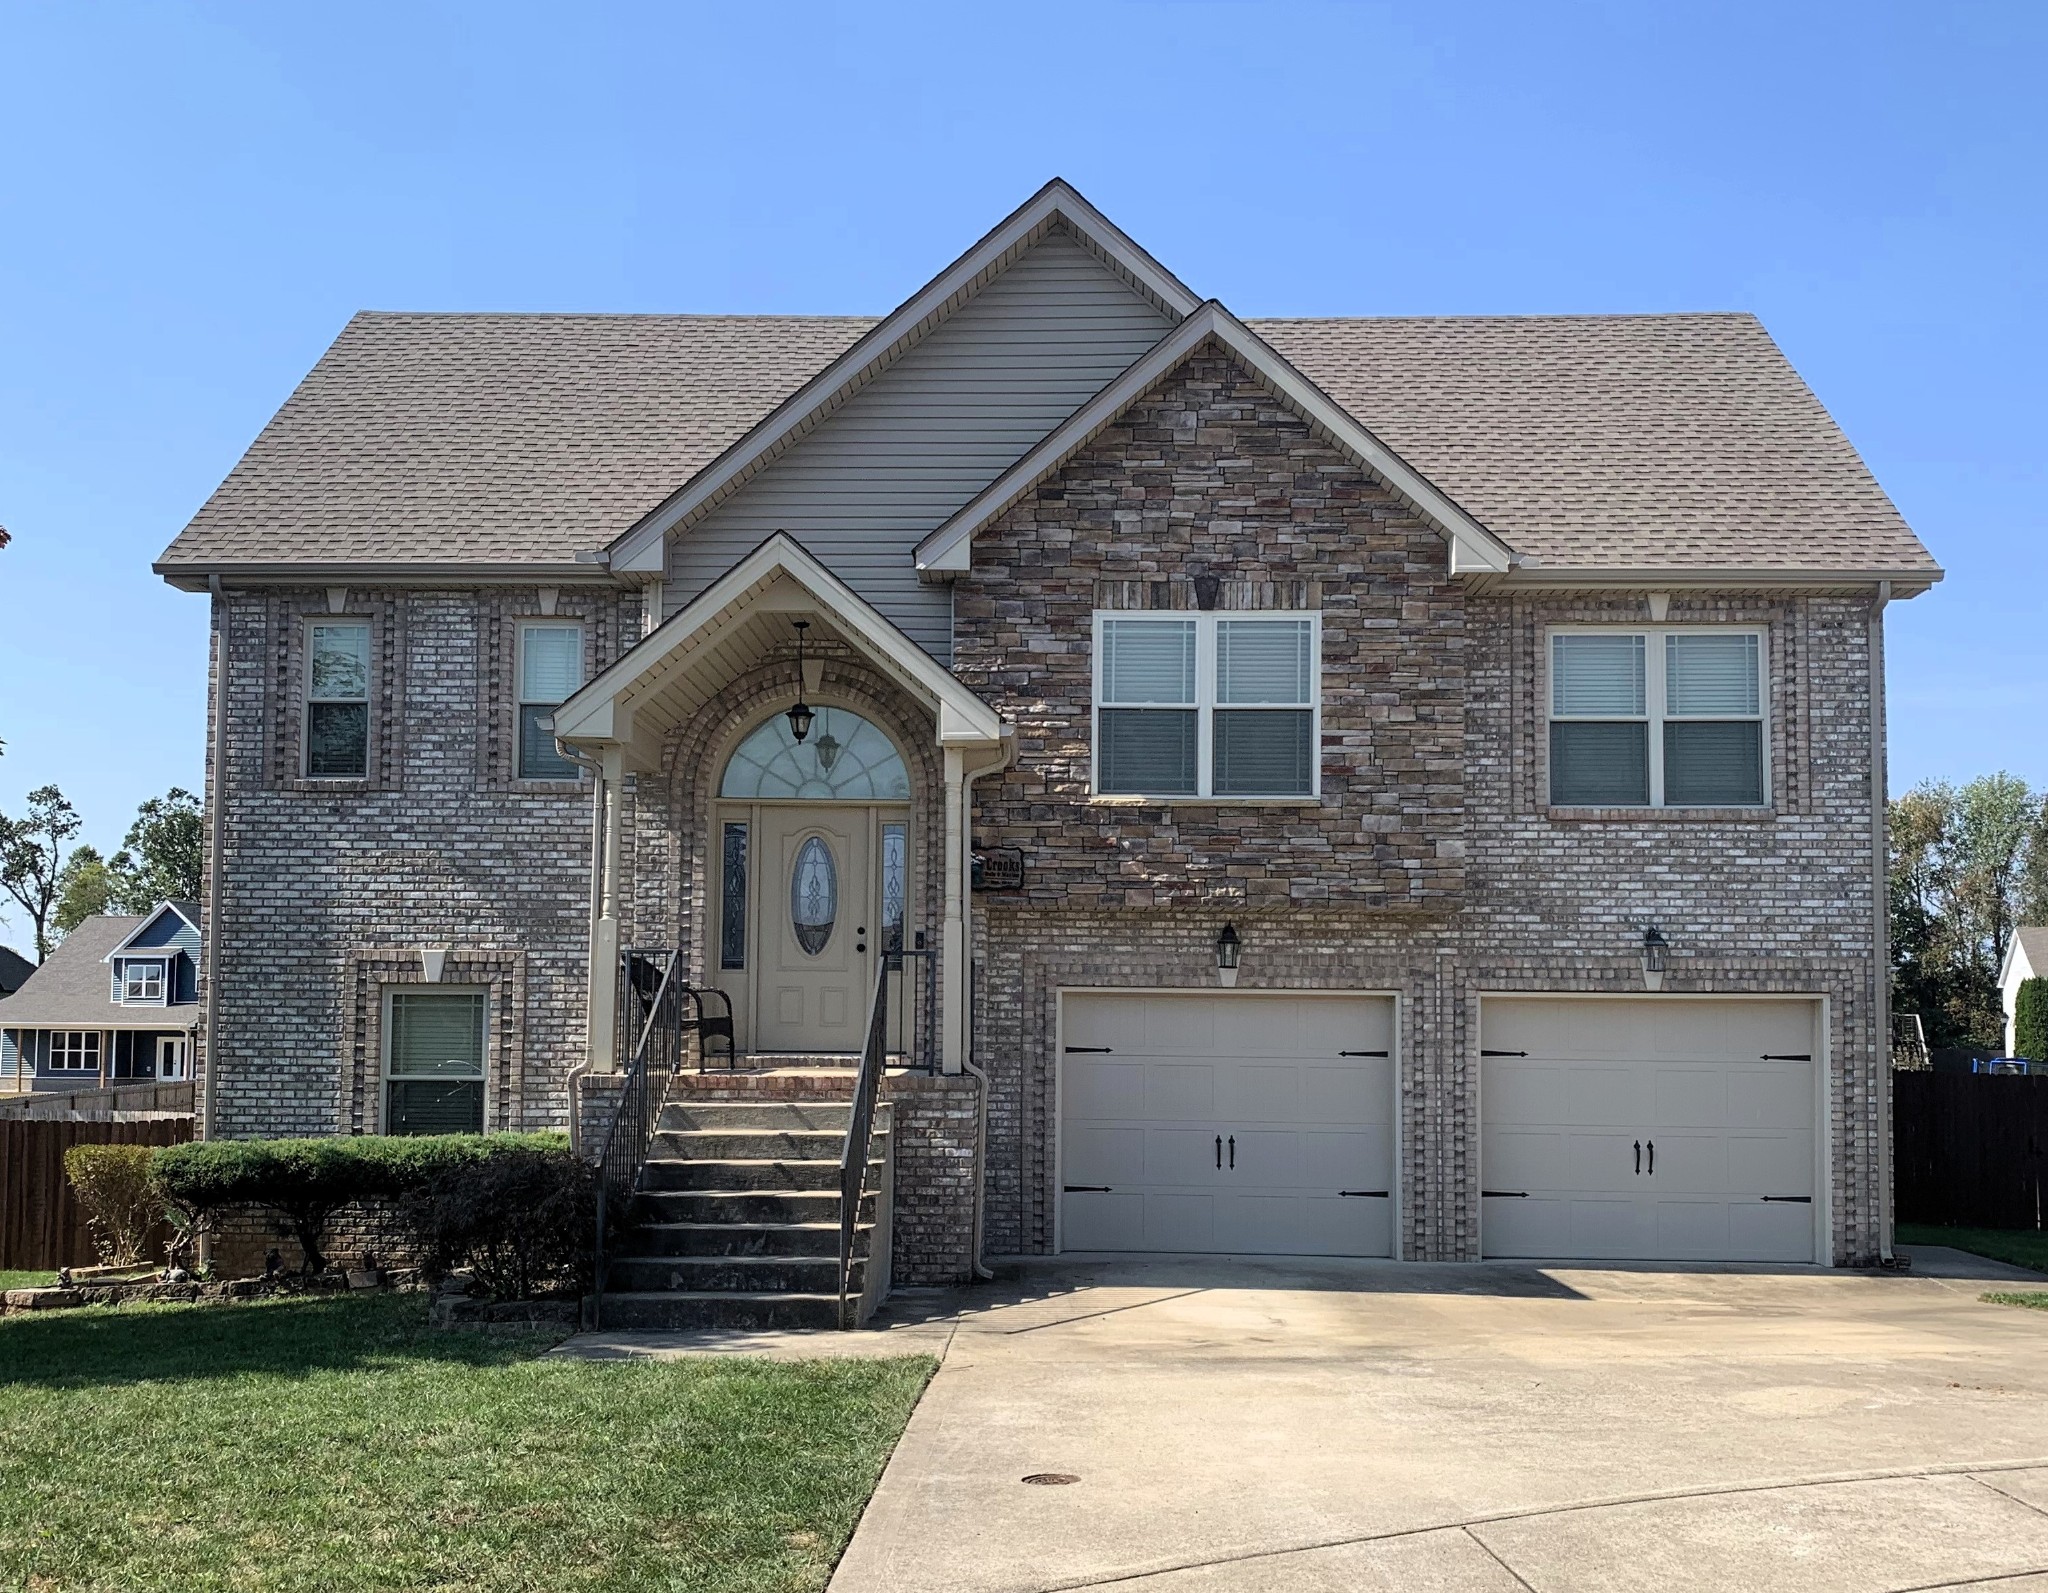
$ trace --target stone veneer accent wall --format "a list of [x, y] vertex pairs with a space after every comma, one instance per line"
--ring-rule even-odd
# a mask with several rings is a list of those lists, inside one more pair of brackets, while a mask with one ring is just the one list
[[[348, 590], [340, 613], [373, 620], [372, 774], [367, 781], [315, 782], [298, 778], [305, 624], [329, 613], [327, 591], [230, 591], [214, 610], [229, 662], [224, 913], [207, 903], [206, 935], [220, 931], [220, 1030], [200, 1046], [199, 1080], [216, 1067], [214, 1132], [222, 1137], [325, 1134], [376, 1129], [381, 984], [421, 979], [417, 947], [451, 947], [445, 981], [483, 984], [492, 994], [490, 1126], [521, 1129], [566, 1126], [566, 1072], [582, 1054], [588, 926], [591, 783], [513, 779], [511, 677], [517, 617], [541, 613], [536, 589]], [[640, 632], [639, 598], [608, 592], [564, 592], [557, 613], [586, 622], [586, 673], [606, 667]]]
[[[976, 898], [976, 1055], [992, 1075], [987, 1243], [991, 1252], [1043, 1253], [1054, 1245], [1055, 1011], [1060, 988], [1215, 987], [1213, 937], [1228, 918], [1245, 938], [1240, 987], [1387, 991], [1399, 996], [1400, 1247], [1412, 1259], [1472, 1259], [1480, 1253], [1477, 1092], [1481, 991], [1642, 992], [1636, 949], [1644, 924], [1659, 923], [1675, 947], [1667, 991], [1821, 995], [1829, 1000], [1834, 1258], [1868, 1262], [1877, 1247], [1876, 1139], [1884, 1077], [1874, 1009], [1866, 598], [1674, 595], [1670, 623], [1762, 623], [1769, 632], [1772, 804], [1768, 811], [1673, 812], [1554, 810], [1545, 801], [1544, 634], [1555, 623], [1649, 623], [1642, 596], [1472, 598], [1447, 581], [1444, 545], [1226, 359], [1199, 352], [982, 537], [956, 592], [956, 670], [1016, 719], [1018, 764], [978, 789], [976, 844], [1023, 852], [1024, 889]], [[1324, 616], [1322, 801], [1304, 804], [1105, 803], [1088, 799], [1092, 609], [1194, 606], [1196, 574], [1218, 577], [1219, 608], [1320, 608]]]

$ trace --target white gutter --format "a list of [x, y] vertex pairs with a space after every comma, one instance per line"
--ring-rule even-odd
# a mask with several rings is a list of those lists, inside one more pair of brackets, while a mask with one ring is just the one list
[[[970, 1262], [973, 1278], [990, 1282], [995, 1274], [982, 1263], [985, 1201], [987, 1130], [991, 1080], [972, 1058], [972, 1024], [962, 1024], [970, 1042], [962, 1055], [962, 1068], [978, 1082], [975, 1153], [973, 1167]], [[1004, 739], [1002, 760], [982, 768], [965, 770], [961, 788], [962, 826], [960, 868], [965, 872], [971, 868], [972, 842], [972, 787], [977, 778], [1007, 768], [1014, 754], [1015, 741]], [[963, 890], [963, 922], [962, 947], [966, 963], [958, 987], [964, 1001], [972, 988], [972, 890]]]
[[1868, 629], [1871, 748], [1870, 786], [1872, 806], [1873, 884], [1873, 966], [1875, 1027], [1881, 1079], [1877, 1144], [1879, 1243], [1880, 1265], [1896, 1266], [1894, 1251], [1893, 1128], [1888, 900], [1888, 799], [1883, 618], [1892, 593], [1890, 581], [1878, 581]]
[[[213, 619], [214, 675], [213, 683], [209, 853], [204, 916], [208, 922], [202, 951], [205, 964], [204, 1077], [198, 1093], [197, 1137], [203, 1141], [212, 1137], [215, 1118], [220, 978], [220, 943], [223, 935], [225, 810], [228, 790], [225, 731], [228, 693], [229, 630], [223, 586], [218, 574], [208, 577]], [[202, 1233], [200, 1263], [210, 1266], [212, 1245], [210, 1234]]]

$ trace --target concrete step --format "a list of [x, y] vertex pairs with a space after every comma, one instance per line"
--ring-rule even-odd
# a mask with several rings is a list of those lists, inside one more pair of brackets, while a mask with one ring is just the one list
[[[656, 1189], [639, 1191], [628, 1219], [629, 1225], [689, 1223], [706, 1224], [741, 1223], [790, 1224], [839, 1223], [840, 1196], [836, 1187], [816, 1190], [719, 1189]], [[876, 1199], [871, 1190], [863, 1196], [859, 1221], [872, 1222]]]
[[660, 1291], [650, 1292], [605, 1293], [601, 1304], [601, 1326], [606, 1330], [675, 1331], [703, 1328], [770, 1330], [799, 1329], [831, 1330], [840, 1327], [838, 1294], [811, 1294], [784, 1292], [708, 1293]]
[[672, 1095], [660, 1112], [656, 1128], [662, 1132], [720, 1131], [745, 1131], [799, 1133], [836, 1133], [843, 1139], [851, 1117], [850, 1102], [823, 1100], [782, 1100], [766, 1097], [748, 1100], [701, 1101], [686, 1094], [680, 1098]]
[[[606, 1277], [608, 1292], [641, 1293], [676, 1291], [687, 1293], [804, 1293], [837, 1295], [839, 1262], [836, 1254], [820, 1257], [615, 1256], [609, 1264]], [[854, 1262], [853, 1293], [863, 1286], [865, 1259]]]
[[803, 1161], [679, 1160], [656, 1158], [646, 1162], [640, 1182], [641, 1191], [688, 1190], [758, 1190], [799, 1191], [830, 1190], [836, 1195], [840, 1185], [840, 1169], [836, 1159]]
[[828, 1161], [836, 1165], [845, 1145], [845, 1127], [828, 1129], [732, 1128], [658, 1131], [650, 1151], [651, 1156], [673, 1159], [728, 1160]]
[[[621, 1238], [620, 1244], [641, 1254], [671, 1256], [740, 1257], [753, 1256], [836, 1257], [839, 1238], [839, 1224], [835, 1221], [792, 1223], [745, 1222], [711, 1223], [645, 1223]], [[863, 1228], [857, 1232], [856, 1247], [864, 1252], [870, 1230]]]

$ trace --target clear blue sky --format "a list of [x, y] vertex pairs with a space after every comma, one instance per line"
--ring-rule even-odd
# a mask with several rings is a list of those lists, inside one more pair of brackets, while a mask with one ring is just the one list
[[1761, 315], [1950, 574], [1935, 592], [1892, 611], [1893, 785], [2005, 768], [2048, 786], [2048, 574], [2044, 296], [2048, 5], [1526, 4], [862, 6], [32, 5], [0, 0], [0, 519], [16, 536], [0, 563], [0, 810], [48, 780], [62, 784], [102, 846], [115, 845], [141, 798], [201, 778], [206, 603], [163, 587], [148, 567], [355, 309], [884, 312], [1051, 175], [1067, 176], [1190, 284], [1246, 315], [1749, 309]]

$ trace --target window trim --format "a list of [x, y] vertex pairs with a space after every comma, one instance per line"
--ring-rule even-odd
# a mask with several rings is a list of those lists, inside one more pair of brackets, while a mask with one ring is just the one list
[[390, 1084], [436, 1078], [455, 1080], [454, 1075], [394, 1075], [391, 1071], [391, 1056], [395, 1029], [393, 1021], [394, 998], [401, 995], [467, 995], [480, 997], [482, 1014], [477, 1075], [460, 1082], [475, 1082], [481, 1085], [480, 1133], [492, 1133], [492, 1008], [493, 988], [490, 984], [470, 982], [429, 983], [416, 980], [386, 980], [379, 991], [379, 1018], [376, 1132], [381, 1136], [391, 1136]]
[[550, 702], [526, 696], [524, 672], [529, 631], [540, 628], [573, 630], [577, 637], [578, 686], [570, 693], [571, 698], [590, 678], [587, 653], [588, 628], [581, 618], [525, 614], [515, 620], [513, 679], [512, 774], [517, 782], [557, 786], [580, 782], [588, 771], [574, 764], [568, 774], [527, 774], [524, 767], [524, 711], [530, 707], [558, 708], [570, 698], [566, 697]]
[[[1770, 633], [1768, 624], [1662, 624], [1637, 622], [1625, 624], [1566, 624], [1547, 627], [1542, 644], [1541, 721], [1546, 805], [1572, 814], [1612, 810], [1682, 814], [1725, 812], [1737, 814], [1769, 813], [1774, 806]], [[1759, 729], [1760, 798], [1754, 803], [1667, 803], [1664, 799], [1665, 727], [1666, 723], [1722, 723], [1754, 721]], [[1556, 772], [1552, 764], [1550, 727], [1557, 723], [1640, 723], [1646, 725], [1649, 803], [1569, 803], [1558, 801], [1552, 793]], [[1667, 712], [1668, 639], [1672, 635], [1753, 636], [1757, 642], [1757, 714], [1672, 715]], [[1610, 715], [1561, 715], [1555, 712], [1556, 638], [1575, 635], [1644, 637], [1644, 716]]]
[[[302, 688], [300, 693], [299, 778], [318, 786], [369, 783], [375, 763], [375, 716], [372, 711], [377, 669], [377, 626], [368, 615], [322, 613], [304, 615], [301, 634]], [[311, 769], [311, 728], [315, 704], [362, 703], [365, 729], [362, 772], [353, 774], [314, 774]], [[362, 697], [316, 697], [313, 632], [317, 628], [338, 628], [346, 626], [360, 628], [365, 634], [366, 681]]]
[[[1093, 800], [1106, 803], [1233, 805], [1295, 805], [1319, 803], [1321, 797], [1323, 666], [1320, 610], [1143, 610], [1099, 609], [1094, 612], [1091, 635], [1090, 704], [1090, 793]], [[1105, 629], [1109, 623], [1194, 624], [1194, 702], [1151, 707], [1196, 713], [1196, 791], [1191, 793], [1105, 792], [1101, 784], [1101, 713], [1105, 707], [1145, 706], [1104, 702]], [[1217, 712], [1271, 710], [1309, 713], [1309, 785], [1305, 791], [1258, 794], [1215, 794], [1214, 727]], [[1308, 702], [1286, 704], [1222, 703], [1218, 702], [1217, 635], [1222, 622], [1306, 623], [1309, 627], [1310, 687]]]
[[[104, 1039], [102, 1031], [94, 1029], [51, 1029], [47, 1033], [42, 1073], [82, 1073], [97, 1074], [102, 1070]], [[77, 1064], [59, 1062], [60, 1042], [73, 1038], [80, 1042], [76, 1047], [65, 1043], [61, 1048], [64, 1057], [78, 1056]]]
[[[159, 957], [144, 958], [123, 958], [120, 969], [118, 1004], [159, 1006], [167, 1004], [167, 976], [166, 959]], [[131, 988], [137, 969], [153, 969], [155, 973], [156, 994], [152, 995], [145, 989], [139, 993]]]

